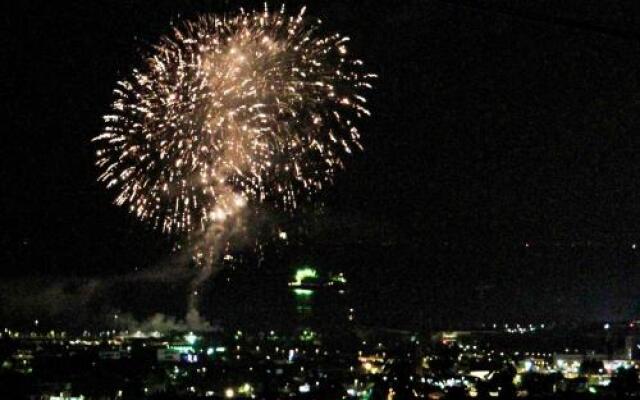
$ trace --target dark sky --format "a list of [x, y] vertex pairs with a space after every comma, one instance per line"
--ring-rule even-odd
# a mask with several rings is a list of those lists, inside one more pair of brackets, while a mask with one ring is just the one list
[[[356, 302], [372, 322], [392, 325], [457, 324], [477, 321], [628, 318], [637, 315], [640, 290], [640, 197], [640, 11], [634, 1], [368, 1], [309, 1], [308, 13], [323, 18], [326, 30], [338, 30], [353, 38], [352, 49], [380, 77], [370, 100], [373, 117], [362, 124], [364, 152], [354, 156], [333, 187], [324, 194], [325, 216], [301, 221], [312, 233], [303, 246], [265, 262], [268, 271], [238, 280], [233, 300], [246, 308], [261, 300], [250, 295], [268, 274], [307, 260], [324, 268], [344, 270], [351, 274]], [[18, 2], [17, 9], [2, 17], [9, 31], [0, 40], [8, 70], [3, 76], [3, 143], [0, 147], [0, 276], [21, 287], [20, 297], [37, 295], [36, 277], [53, 284], [68, 279], [113, 279], [131, 273], [135, 267], [152, 269], [167, 259], [171, 240], [151, 230], [111, 204], [112, 195], [95, 182], [94, 149], [89, 140], [98, 133], [115, 84], [139, 61], [140, 52], [167, 30], [170, 21], [208, 11], [233, 11], [248, 1], [118, 1]], [[0, 307], [14, 318], [26, 312], [5, 301]], [[159, 304], [158, 308], [171, 309], [182, 297]], [[299, 9], [300, 2], [288, 2], [290, 11]]]

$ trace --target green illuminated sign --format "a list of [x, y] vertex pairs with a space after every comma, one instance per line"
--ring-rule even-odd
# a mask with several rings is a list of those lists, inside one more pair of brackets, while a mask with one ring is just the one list
[[306, 289], [296, 288], [295, 290], [294, 288], [294, 293], [298, 296], [304, 297], [308, 297], [312, 295], [313, 295], [314, 291], [310, 289]]
[[309, 267], [302, 267], [297, 270], [295, 274], [294, 281], [290, 284], [293, 286], [298, 286], [302, 285], [304, 281], [310, 280], [319, 278], [316, 269]]

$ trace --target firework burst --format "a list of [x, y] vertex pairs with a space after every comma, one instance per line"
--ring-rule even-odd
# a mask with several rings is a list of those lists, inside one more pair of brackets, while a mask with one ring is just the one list
[[92, 140], [98, 143], [96, 164], [102, 172], [98, 179], [117, 192], [115, 203], [129, 208], [140, 219], [150, 221], [167, 232], [189, 232], [206, 229], [253, 202], [267, 202], [286, 210], [295, 209], [299, 201], [306, 199], [332, 182], [335, 172], [342, 168], [345, 155], [361, 147], [356, 121], [369, 114], [364, 96], [374, 76], [364, 71], [360, 60], [350, 58], [347, 50], [348, 38], [337, 34], [319, 35], [319, 21], [310, 22], [304, 15], [304, 7], [298, 15], [288, 16], [283, 10], [273, 12], [265, 11], [241, 12], [231, 17], [203, 16], [177, 27], [154, 46], [142, 66], [132, 72], [129, 79], [118, 82], [111, 113], [105, 116], [104, 131]]

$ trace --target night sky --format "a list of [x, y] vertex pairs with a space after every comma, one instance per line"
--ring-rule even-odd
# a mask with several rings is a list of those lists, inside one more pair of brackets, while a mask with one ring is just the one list
[[[492, 321], [608, 320], [637, 317], [640, 288], [640, 73], [640, 9], [631, 1], [394, 1], [366, 2], [341, 0], [308, 2], [308, 14], [323, 18], [326, 31], [337, 30], [353, 38], [351, 48], [379, 78], [369, 100], [373, 116], [362, 124], [364, 152], [355, 154], [337, 180], [317, 201], [324, 203], [323, 214], [297, 220], [309, 231], [301, 246], [274, 250], [259, 269], [252, 265], [223, 275], [210, 291], [210, 314], [223, 307], [239, 320], [258, 303], [276, 312], [278, 305], [267, 286], [278, 286], [296, 263], [312, 263], [323, 269], [344, 270], [351, 280], [353, 300], [366, 322], [389, 326], [449, 326]], [[0, 40], [3, 63], [10, 68], [3, 75], [3, 143], [0, 147], [0, 275], [3, 279], [0, 312], [9, 321], [35, 318], [55, 303], [57, 308], [97, 307], [100, 311], [177, 312], [185, 301], [178, 286], [125, 278], [136, 272], [154, 271], [171, 258], [172, 241], [111, 204], [112, 194], [98, 184], [91, 138], [101, 131], [102, 115], [108, 112], [114, 84], [139, 62], [141, 52], [169, 29], [170, 22], [202, 12], [222, 12], [255, 7], [250, 1], [118, 1], [16, 2], [17, 9], [1, 17], [8, 30]], [[95, 296], [81, 304], [59, 306], [60, 297]], [[141, 300], [130, 293], [152, 298], [152, 291], [163, 293], [158, 301]], [[301, 2], [286, 2], [290, 11], [298, 11]], [[101, 285], [107, 289], [86, 292], [87, 285]], [[128, 288], [125, 308], [122, 287]], [[63, 311], [53, 317], [65, 319]]]

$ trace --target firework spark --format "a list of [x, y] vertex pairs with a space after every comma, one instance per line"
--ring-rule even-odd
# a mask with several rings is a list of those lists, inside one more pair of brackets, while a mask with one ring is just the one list
[[348, 38], [337, 34], [319, 35], [320, 21], [311, 21], [304, 17], [304, 7], [298, 15], [289, 16], [283, 11], [265, 11], [241, 12], [231, 17], [203, 16], [183, 24], [159, 41], [139, 69], [134, 69], [129, 79], [118, 82], [110, 115], [105, 115], [104, 131], [92, 140], [98, 143], [96, 164], [102, 170], [99, 180], [117, 191], [116, 204], [126, 206], [140, 219], [150, 221], [167, 232], [188, 232], [203, 230], [245, 207], [246, 203], [267, 201], [289, 211], [331, 182], [337, 170], [343, 168], [343, 158], [355, 148], [361, 148], [356, 121], [369, 114], [364, 96], [374, 75], [363, 70], [362, 61], [348, 57]]

